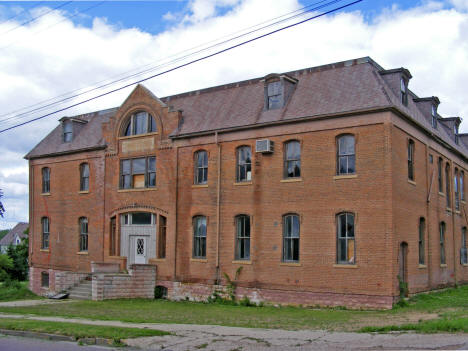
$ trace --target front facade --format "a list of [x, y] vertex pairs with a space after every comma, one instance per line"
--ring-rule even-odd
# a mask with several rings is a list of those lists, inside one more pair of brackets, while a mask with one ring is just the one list
[[[61, 124], [27, 155], [30, 165], [30, 282], [32, 290], [40, 294], [66, 289], [94, 272], [93, 282], [103, 279], [105, 270], [114, 272], [106, 281], [133, 274], [135, 290], [131, 295], [107, 294], [109, 287], [93, 288], [93, 297], [134, 296], [157, 285], [166, 287], [168, 298], [202, 300], [227, 284], [225, 274], [233, 279], [240, 266], [236, 294], [257, 301], [291, 304], [389, 308], [400, 294], [400, 287], [406, 282], [411, 293], [468, 282], [465, 178], [468, 150], [464, 134], [458, 133], [459, 118], [442, 118], [437, 112], [438, 98], [419, 98], [407, 88], [411, 75], [406, 69], [385, 70], [369, 58], [365, 58], [260, 78], [158, 99], [144, 87], [138, 86], [120, 107], [81, 116], [61, 118]], [[156, 273], [151, 285], [134, 274], [151, 266]]]

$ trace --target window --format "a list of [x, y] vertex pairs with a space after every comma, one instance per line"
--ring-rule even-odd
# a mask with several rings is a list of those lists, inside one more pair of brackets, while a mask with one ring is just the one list
[[450, 193], [450, 178], [451, 180], [450, 173], [450, 167], [448, 163], [447, 162], [445, 169], [446, 188], [446, 206], [447, 208], [451, 208]]
[[468, 228], [464, 227], [462, 229], [461, 241], [460, 260], [461, 264], [468, 264], [468, 252], [467, 233], [467, 229]]
[[69, 121], [65, 121], [63, 125], [63, 141], [66, 142], [71, 142], [73, 138], [73, 122]]
[[120, 188], [125, 189], [135, 188], [156, 187], [156, 157], [150, 156], [151, 157], [121, 160], [121, 171]]
[[237, 169], [236, 182], [246, 182], [251, 181], [251, 148], [247, 146], [242, 146], [237, 149]]
[[194, 157], [195, 166], [194, 173], [194, 184], [206, 184], [207, 182], [208, 168], [208, 159], [207, 152], [203, 150], [202, 150], [195, 152]]
[[274, 82], [268, 83], [267, 88], [268, 109], [277, 109], [282, 107], [282, 86], [281, 81], [278, 81]]
[[236, 228], [236, 235], [235, 258], [238, 260], [250, 260], [250, 239], [251, 235], [250, 230], [251, 229], [250, 222], [250, 217], [246, 215], [240, 215], [235, 218]]
[[433, 163], [433, 155], [431, 154], [429, 154], [429, 161], [432, 165]]
[[42, 168], [42, 193], [50, 193], [50, 168], [46, 167]]
[[283, 262], [299, 262], [299, 257], [300, 223], [299, 216], [294, 214], [293, 214], [283, 216]]
[[461, 201], [465, 201], [465, 196], [464, 179], [464, 171], [460, 171], [460, 177], [459, 184], [461, 199]]
[[446, 226], [444, 222], [441, 222], [440, 225], [440, 264], [446, 264], [445, 245], [445, 234]]
[[458, 178], [458, 170], [459, 169], [455, 168], [454, 173], [454, 192], [455, 210], [457, 210], [457, 212], [460, 208], [460, 196]]
[[408, 142], [408, 178], [409, 180], [414, 181], [414, 141], [410, 139]]
[[337, 175], [346, 174], [351, 174], [355, 173], [355, 139], [353, 135], [344, 135], [338, 137], [337, 142], [338, 146], [337, 161]]
[[42, 231], [42, 236], [41, 245], [41, 249], [49, 249], [49, 236], [50, 234], [49, 229], [50, 231], [49, 223], [49, 219], [48, 217], [44, 217], [41, 219]]
[[84, 217], [83, 217], [79, 219], [80, 234], [79, 232], [79, 250], [80, 252], [84, 252], [88, 251], [88, 219]]
[[432, 127], [435, 129], [437, 129], [437, 113], [436, 108], [433, 104], [432, 107]]
[[117, 254], [117, 239], [116, 234], [117, 236], [116, 225], [116, 218], [115, 216], [111, 218], [110, 225], [110, 255], [112, 256], [116, 256]]
[[123, 135], [126, 136], [136, 135], [150, 133], [157, 132], [157, 128], [156, 123], [154, 119], [151, 115], [146, 112], [139, 112], [132, 115], [129, 119], [124, 129]]
[[151, 225], [156, 224], [156, 216], [148, 212], [133, 212], [135, 213], [130, 213], [122, 214], [121, 217], [121, 225], [125, 226], [128, 225]]
[[459, 142], [459, 129], [458, 125], [454, 125], [454, 134], [455, 142], [458, 146]]
[[206, 242], [207, 228], [206, 226], [207, 222], [206, 217], [202, 216], [195, 216], [193, 219], [193, 258], [197, 258], [204, 259], [206, 258]]
[[443, 193], [443, 173], [442, 175], [443, 162], [442, 158], [439, 157], [438, 162], [438, 183], [439, 193]]
[[88, 191], [89, 189], [89, 165], [86, 163], [84, 163], [80, 165], [80, 191]]
[[158, 243], [157, 258], [160, 259], [164, 259], [166, 256], [166, 217], [162, 216], [159, 216], [159, 224], [158, 239]]
[[50, 287], [49, 286], [49, 273], [47, 272], [41, 272], [41, 287], [46, 288]]
[[401, 78], [400, 84], [401, 96], [401, 100], [403, 104], [403, 105], [407, 106], [408, 104], [408, 98], [407, 83], [405, 79], [403, 78]]
[[424, 266], [425, 262], [425, 220], [424, 218], [420, 218], [419, 223], [419, 239], [418, 243], [419, 251], [419, 264]]
[[301, 175], [301, 149], [299, 141], [290, 141], [285, 143], [285, 150], [284, 173], [284, 178], [299, 178]]
[[337, 263], [342, 264], [355, 264], [355, 232], [354, 215], [351, 213], [342, 213], [337, 216]]

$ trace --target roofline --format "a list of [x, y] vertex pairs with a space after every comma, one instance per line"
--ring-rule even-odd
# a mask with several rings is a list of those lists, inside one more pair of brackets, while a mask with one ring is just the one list
[[24, 159], [29, 160], [58, 156], [73, 154], [82, 152], [87, 151], [93, 151], [102, 150], [107, 148], [107, 145], [103, 145], [99, 146], [95, 146], [86, 148], [82, 148], [73, 150], [59, 152], [53, 153], [45, 154], [34, 156], [27, 156], [29, 155], [24, 156]]

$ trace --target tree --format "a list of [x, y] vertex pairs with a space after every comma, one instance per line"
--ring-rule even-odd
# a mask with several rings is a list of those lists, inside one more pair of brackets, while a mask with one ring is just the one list
[[2, 254], [0, 254], [0, 281], [4, 281], [4, 280], [8, 279], [9, 276], [8, 271], [13, 268], [13, 264], [11, 259], [8, 255]]
[[[13, 264], [11, 268], [6, 270], [11, 280], [23, 281], [27, 279], [28, 275], [28, 235], [21, 241], [21, 243], [15, 246], [13, 245], [9, 246], [7, 253]], [[23, 233], [28, 234], [29, 228]]]
[[[3, 219], [3, 215], [5, 211], [5, 209], [1, 201], [0, 202], [0, 215]], [[0, 200], [3, 196], [3, 193], [1, 189], [0, 190]]]

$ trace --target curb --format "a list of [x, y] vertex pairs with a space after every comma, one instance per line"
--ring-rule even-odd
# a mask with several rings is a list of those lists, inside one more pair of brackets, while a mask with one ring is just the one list
[[114, 341], [112, 339], [98, 338], [77, 338], [73, 336], [69, 336], [54, 334], [18, 330], [0, 329], [0, 334], [23, 337], [43, 339], [44, 340], [57, 341], [78, 342], [82, 342], [83, 344], [90, 345], [107, 346], [109, 347], [114, 346], [113, 343]]

